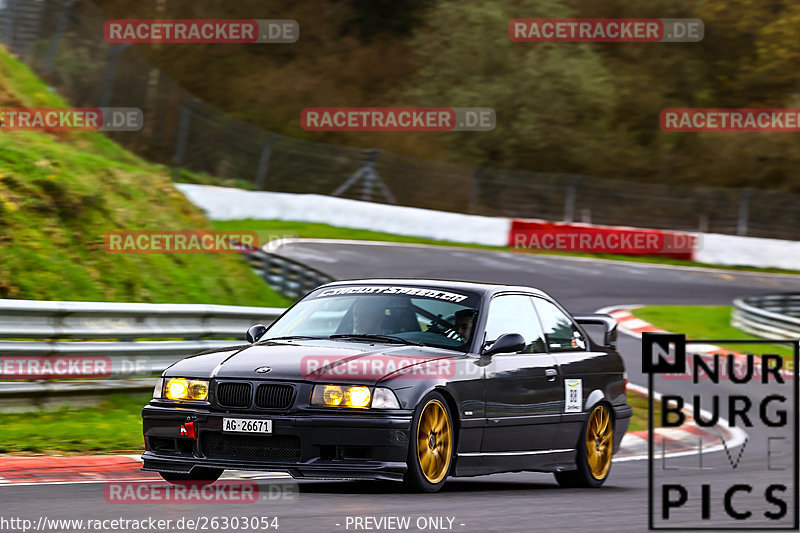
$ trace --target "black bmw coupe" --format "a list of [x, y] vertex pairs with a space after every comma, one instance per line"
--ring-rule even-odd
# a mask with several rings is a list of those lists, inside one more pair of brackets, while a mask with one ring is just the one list
[[[287, 472], [295, 478], [382, 479], [402, 481], [414, 489], [434, 493], [451, 477], [518, 471], [553, 472], [558, 483], [567, 486], [599, 487], [608, 477], [612, 459], [627, 429], [633, 409], [626, 404], [626, 375], [622, 359], [615, 350], [616, 322], [607, 315], [572, 316], [547, 294], [528, 287], [417, 279], [369, 279], [332, 283], [313, 290], [268, 327], [256, 324], [247, 331], [248, 344], [191, 356], [171, 365], [159, 380], [152, 401], [142, 410], [145, 441], [144, 469], [159, 472], [167, 481], [213, 482], [227, 469]], [[586, 334], [585, 324], [603, 326], [603, 338], [597, 343]]]

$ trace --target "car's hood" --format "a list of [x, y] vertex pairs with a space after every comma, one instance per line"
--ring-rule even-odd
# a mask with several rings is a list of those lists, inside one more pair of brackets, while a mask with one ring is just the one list
[[459, 358], [459, 354], [447, 350], [425, 347], [389, 345], [357, 342], [304, 341], [300, 342], [273, 342], [246, 347], [242, 349], [217, 351], [187, 358], [170, 367], [167, 374], [171, 376], [284, 380], [290, 381], [375, 382], [399, 372], [413, 372], [412, 367], [426, 367], [433, 361], [449, 358]]

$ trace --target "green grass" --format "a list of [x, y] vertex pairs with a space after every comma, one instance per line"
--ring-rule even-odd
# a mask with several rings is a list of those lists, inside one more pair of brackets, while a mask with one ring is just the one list
[[500, 246], [491, 246], [438, 240], [378, 232], [367, 230], [338, 227], [326, 224], [318, 223], [271, 220], [247, 220], [213, 221], [214, 228], [219, 230], [252, 231], [258, 232], [263, 241], [264, 237], [291, 236], [305, 238], [369, 240], [436, 245], [503, 251], [516, 250], [522, 253], [534, 253], [548, 255], [595, 258], [622, 261], [711, 268], [729, 270], [756, 271], [756, 272], [798, 274], [798, 271], [749, 267], [732, 267], [706, 264], [664, 257], [647, 257], [612, 254], [595, 254], [571, 252], [558, 252], [529, 249], [517, 249]]
[[120, 395], [111, 396], [98, 406], [71, 410], [65, 407], [55, 411], [12, 414], [0, 414], [0, 425], [3, 429], [0, 441], [0, 453], [30, 454], [64, 453], [134, 453], [143, 451], [141, 409], [150, 399], [150, 394]]
[[[633, 409], [633, 413], [628, 431], [648, 430], [648, 400], [647, 396], [634, 391], [627, 390], [627, 402]], [[660, 419], [661, 413], [660, 402], [654, 400], [654, 427], [660, 426]]]
[[326, 224], [318, 223], [271, 220], [261, 220], [245, 219], [247, 220], [212, 221], [214, 229], [228, 231], [256, 231], [259, 235], [259, 242], [264, 242], [269, 239], [284, 237], [298, 237], [305, 238], [367, 240], [436, 245], [467, 247], [468, 248], [499, 249], [504, 248], [484, 246], [475, 244], [459, 243], [378, 232], [369, 230], [338, 227]]
[[[730, 325], [731, 306], [647, 306], [630, 311], [636, 316], [658, 327], [672, 332], [685, 334], [689, 339], [709, 339], [750, 340], [760, 338], [744, 332]], [[786, 359], [793, 357], [793, 352], [788, 346], [755, 344], [723, 344], [722, 347], [744, 353], [777, 353]]]
[[[289, 302], [270, 288], [252, 272], [242, 257], [235, 255], [185, 254], [109, 254], [104, 249], [104, 234], [114, 230], [197, 230], [212, 229], [210, 222], [173, 185], [168, 169], [145, 161], [128, 152], [100, 133], [0, 132], [0, 298], [147, 302], [208, 303], [272, 306], [284, 306]], [[24, 65], [0, 47], [0, 107], [65, 107], [65, 103]]]

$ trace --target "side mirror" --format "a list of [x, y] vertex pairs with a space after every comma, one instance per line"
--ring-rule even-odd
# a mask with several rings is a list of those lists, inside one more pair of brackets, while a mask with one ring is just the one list
[[261, 324], [257, 324], [252, 326], [247, 330], [246, 335], [246, 340], [252, 344], [258, 341], [267, 331], [267, 327]]
[[598, 325], [604, 327], [603, 345], [608, 348], [616, 349], [617, 341], [617, 323], [615, 319], [609, 315], [605, 314], [593, 314], [589, 315], [575, 315], [574, 317], [577, 322], [583, 326], [592, 325]]
[[524, 339], [520, 334], [512, 333], [504, 334], [499, 337], [492, 343], [490, 347], [482, 352], [482, 355], [492, 355], [500, 353], [510, 353], [519, 352], [525, 348], [526, 344]]

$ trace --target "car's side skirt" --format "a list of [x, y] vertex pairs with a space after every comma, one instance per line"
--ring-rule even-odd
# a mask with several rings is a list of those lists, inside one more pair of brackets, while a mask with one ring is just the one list
[[557, 449], [492, 452], [470, 452], [457, 454], [454, 476], [471, 476], [503, 472], [524, 471], [537, 471], [550, 472], [571, 469], [575, 468], [576, 449], [572, 448], [561, 448]]
[[514, 451], [492, 452], [476, 452], [460, 453], [457, 455], [461, 457], [484, 456], [509, 456], [532, 455], [550, 454], [554, 453], [573, 452], [576, 450], [571, 448], [569, 449], [541, 450], [531, 451]]

